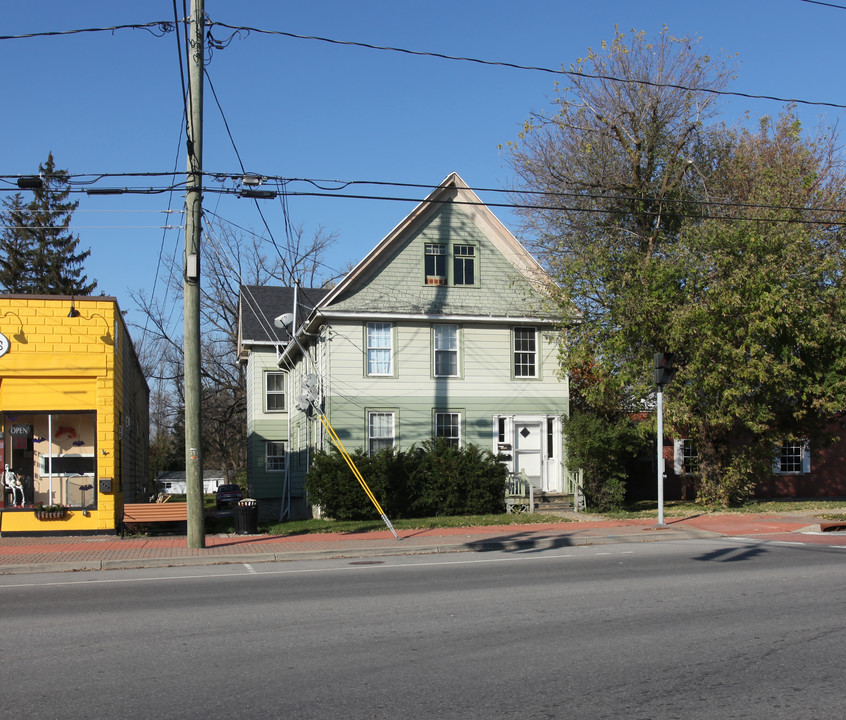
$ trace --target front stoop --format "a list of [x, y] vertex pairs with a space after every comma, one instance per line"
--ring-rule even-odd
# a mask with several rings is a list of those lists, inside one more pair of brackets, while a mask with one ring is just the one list
[[535, 513], [550, 514], [567, 513], [574, 512], [574, 496], [571, 494], [545, 492], [541, 490], [534, 490]]

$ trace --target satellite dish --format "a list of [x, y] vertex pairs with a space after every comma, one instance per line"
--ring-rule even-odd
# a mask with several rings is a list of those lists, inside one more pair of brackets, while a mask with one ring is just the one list
[[286, 329], [293, 321], [293, 313], [286, 313], [274, 319], [274, 324], [277, 328]]

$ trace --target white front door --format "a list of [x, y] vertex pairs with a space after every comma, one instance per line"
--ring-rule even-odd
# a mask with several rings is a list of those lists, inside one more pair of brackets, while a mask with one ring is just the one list
[[544, 468], [544, 457], [543, 453], [545, 428], [542, 421], [534, 419], [523, 421], [515, 417], [514, 426], [514, 472], [519, 473], [524, 472], [529, 481], [537, 488], [547, 490]]

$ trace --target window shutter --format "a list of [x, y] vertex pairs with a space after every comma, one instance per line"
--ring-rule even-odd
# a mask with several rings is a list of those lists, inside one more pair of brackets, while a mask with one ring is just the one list
[[682, 450], [683, 442], [679, 439], [675, 439], [674, 442], [674, 467], [673, 467], [675, 475], [680, 477], [683, 473], [683, 454]]

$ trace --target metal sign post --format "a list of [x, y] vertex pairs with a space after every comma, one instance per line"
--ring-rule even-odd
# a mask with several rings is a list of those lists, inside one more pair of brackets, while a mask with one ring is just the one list
[[664, 467], [663, 444], [663, 385], [659, 385], [657, 393], [657, 479], [658, 517], [658, 526], [664, 526]]

